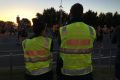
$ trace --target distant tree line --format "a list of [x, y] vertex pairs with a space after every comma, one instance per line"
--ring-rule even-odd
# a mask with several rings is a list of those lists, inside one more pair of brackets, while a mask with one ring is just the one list
[[0, 33], [10, 32], [12, 30], [18, 31], [17, 30], [19, 27], [20, 26], [23, 25], [27, 26], [29, 29], [31, 27], [31, 23], [29, 19], [25, 18], [24, 17], [21, 21], [20, 19], [20, 24], [18, 27], [18, 25], [11, 21], [5, 21], [7, 22], [3, 21], [0, 21]]
[[14, 22], [10, 21], [8, 21], [4, 22], [6, 21], [0, 21], [0, 33], [5, 33], [5, 32], [10, 30], [12, 28], [16, 29], [16, 24]]
[[[45, 22], [46, 24], [51, 25], [54, 23], [56, 23], [60, 24], [60, 18], [62, 20], [62, 24], [65, 24], [63, 23], [67, 22], [68, 18], [68, 14], [64, 11], [63, 10], [61, 11], [57, 11], [52, 7], [48, 9], [44, 9], [43, 14], [39, 13], [36, 13], [36, 17], [38, 20], [39, 18], [41, 22]], [[62, 15], [62, 16], [61, 17], [61, 15]]]
[[[113, 27], [117, 27], [115, 26], [120, 25], [120, 14], [118, 12], [112, 13], [110, 12], [106, 13], [102, 13], [98, 14], [98, 13], [91, 10], [88, 10], [87, 12], [83, 14], [82, 20], [86, 23], [96, 28], [98, 26], [104, 27], [102, 26], [107, 25], [108, 28]], [[42, 14], [38, 12], [37, 14], [36, 12], [36, 17], [34, 17], [40, 20], [40, 21], [45, 23], [49, 25], [51, 27], [52, 24], [55, 23], [61, 24], [64, 25], [70, 20], [69, 13], [68, 15], [65, 11], [61, 10], [58, 11], [56, 10], [52, 7], [51, 8], [45, 9], [44, 10]], [[12, 27], [17, 28], [16, 24], [14, 22], [10, 21], [4, 22], [5, 21], [0, 21], [0, 32], [4, 32], [6, 30], [10, 27]], [[25, 18], [21, 20], [25, 21], [29, 26], [32, 26], [30, 20], [26, 18]]]
[[[95, 27], [99, 26], [103, 27], [105, 24], [108, 28], [113, 27], [117, 27], [115, 26], [120, 25], [120, 14], [118, 12], [112, 13], [110, 12], [106, 13], [102, 13], [98, 14], [98, 13], [91, 10], [88, 10], [87, 12], [83, 14], [82, 20], [86, 23], [90, 25]], [[37, 18], [44, 22], [48, 24], [53, 24], [55, 22], [60, 23], [60, 17], [62, 21], [62, 25], [63, 25], [70, 20], [69, 16], [70, 15], [65, 12], [66, 11], [61, 10], [63, 11], [57, 11], [52, 7], [53, 8], [45, 9], [44, 8], [43, 14], [37, 13], [36, 14], [36, 18]], [[61, 15], [63, 16], [60, 16]]]

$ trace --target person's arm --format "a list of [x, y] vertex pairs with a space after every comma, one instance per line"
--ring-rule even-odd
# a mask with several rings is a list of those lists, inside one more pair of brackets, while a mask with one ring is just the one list
[[50, 50], [50, 52], [53, 52], [53, 41], [52, 39]]
[[59, 48], [61, 44], [61, 39], [60, 32], [58, 32], [58, 38]]
[[120, 35], [116, 32], [118, 32], [117, 29], [115, 29], [112, 35], [112, 40], [110, 41], [114, 44], [117, 43], [117, 35]]

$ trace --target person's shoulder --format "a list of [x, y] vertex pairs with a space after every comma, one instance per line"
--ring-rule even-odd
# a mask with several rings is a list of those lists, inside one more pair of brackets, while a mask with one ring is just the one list
[[52, 40], [53, 39], [47, 36], [43, 37], [48, 40]]
[[24, 43], [30, 41], [30, 39], [26, 39], [21, 42]]
[[96, 29], [92, 26], [88, 26], [91, 28], [94, 30]]
[[61, 26], [59, 30], [61, 31], [59, 32], [63, 31], [62, 32], [66, 31], [66, 30], [69, 25], [68, 23], [67, 25]]
[[87, 25], [91, 34], [95, 36], [96, 36], [96, 31], [94, 27], [89, 25]]
[[94, 30], [96, 29], [92, 26], [85, 23], [84, 24], [90, 29]]
[[72, 27], [78, 24], [79, 25], [83, 23], [81, 22], [71, 22], [73, 23], [69, 23], [61, 27], [60, 26], [60, 30], [66, 30], [64, 29]]
[[80, 21], [82, 22], [77, 22], [75, 23], [81, 25], [85, 27], [86, 25], [86, 27], [91, 26], [85, 23], [86, 22]]
[[22, 46], [24, 46], [24, 48], [27, 42], [28, 44], [29, 39], [26, 39], [22, 41]]

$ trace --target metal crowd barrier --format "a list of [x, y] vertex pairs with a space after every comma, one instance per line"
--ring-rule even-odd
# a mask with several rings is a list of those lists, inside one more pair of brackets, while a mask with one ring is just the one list
[[[103, 59], [109, 59], [110, 60], [110, 68], [113, 65], [111, 64], [111, 60], [112, 58], [115, 58], [115, 55], [112, 55], [112, 51], [114, 51], [115, 50], [116, 51], [116, 48], [113, 49], [108, 49], [107, 47], [106, 49], [94, 49], [93, 54], [94, 57], [93, 58], [94, 61], [99, 60], [99, 61]], [[12, 50], [12, 51], [0, 51], [0, 54], [2, 53], [7, 53], [7, 55], [0, 55], [0, 58], [3, 58], [3, 57], [9, 57], [9, 63], [10, 63], [9, 68], [10, 69], [10, 80], [13, 80], [13, 69], [15, 66], [13, 66], [13, 57], [15, 57], [15, 56], [23, 56], [23, 51], [20, 50], [18, 51], [18, 50], [14, 50], [14, 51]], [[53, 63], [55, 66], [54, 66], [54, 69], [53, 71], [55, 75], [54, 76], [54, 80], [57, 80], [56, 76], [57, 77], [55, 68], [56, 68], [56, 62]], [[107, 53], [108, 54], [107, 56], [103, 56], [103, 55], [106, 55], [104, 53], [102, 53], [102, 50], [105, 51], [105, 50], [108, 50], [109, 51], [109, 53]], [[53, 54], [58, 54], [58, 51], [56, 51]], [[14, 54], [14, 53], [20, 52], [20, 54]], [[21, 67], [24, 68], [24, 67], [21, 66], [17, 66], [17, 67]], [[55, 58], [54, 61], [57, 59]], [[101, 63], [98, 63], [102, 65]], [[95, 52], [96, 50], [97, 52]], [[97, 53], [97, 52], [99, 52]], [[22, 54], [21, 53], [22, 53]], [[95, 56], [94, 56], [95, 55]]]
[[[24, 51], [18, 50], [20, 51], [16, 50], [10, 50], [6, 51], [0, 51], [0, 54], [1, 54], [0, 57], [0, 58], [9, 57], [9, 69], [10, 73], [9, 71], [10, 75], [10, 80], [13, 80], [13, 66], [14, 68], [13, 63], [13, 57], [16, 56], [23, 56], [23, 54], [13, 54], [17, 52], [23, 53], [22, 52]], [[1, 53], [7, 53], [7, 55], [2, 55]], [[20, 67], [22, 66], [17, 66]], [[17, 67], [16, 66], [16, 68], [17, 68]]]

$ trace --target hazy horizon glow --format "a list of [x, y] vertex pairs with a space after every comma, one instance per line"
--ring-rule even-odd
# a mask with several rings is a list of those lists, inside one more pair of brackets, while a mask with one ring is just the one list
[[[0, 20], [7, 21], [12, 21], [16, 22], [16, 16], [19, 15], [21, 19], [22, 18], [27, 18], [31, 20], [33, 18], [34, 18], [37, 12], [42, 13], [44, 9], [51, 8], [49, 7], [53, 7], [57, 10], [59, 10], [60, 2], [62, 0], [0, 0]], [[84, 12], [88, 11], [89, 9], [99, 13], [102, 12], [106, 13], [109, 12], [115, 13], [117, 11], [119, 14], [120, 12], [120, 4], [119, 6], [120, 0], [63, 0], [63, 10], [68, 13], [69, 13], [70, 8], [74, 3], [78, 3], [77, 2], [82, 4], [84, 8]]]

